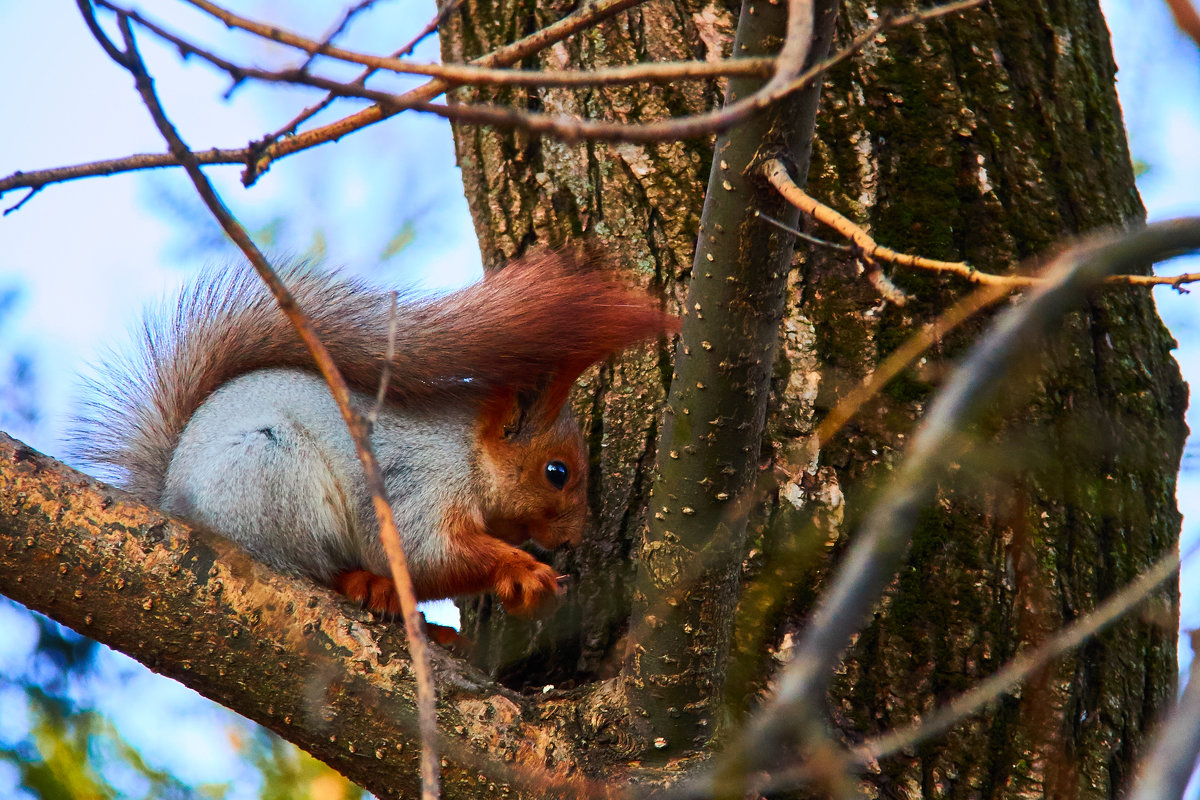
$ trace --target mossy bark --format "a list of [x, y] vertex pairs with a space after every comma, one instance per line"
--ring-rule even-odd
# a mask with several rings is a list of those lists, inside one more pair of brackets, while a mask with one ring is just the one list
[[[1169, 547], [1180, 529], [1173, 491], [1183, 441], [1186, 392], [1169, 352], [1173, 345], [1145, 290], [1109, 289], [1099, 294], [1026, 369], [975, 433], [975, 446], [922, 519], [906, 566], [842, 667], [829, 705], [837, 728], [850, 740], [908, 721], [998, 668], [1009, 656], [1092, 607]], [[1118, 105], [1107, 31], [1095, 0], [995, 0], [984, 8], [882, 35], [825, 82], [809, 190], [849, 215], [889, 247], [1003, 272], [1078, 233], [1142, 220]], [[911, 271], [890, 274], [911, 299], [903, 308], [883, 300], [853, 258], [829, 250], [801, 248], [783, 326], [761, 472], [769, 484], [752, 521], [727, 697], [733, 719], [752, 707], [848, 537], [954, 359], [983, 327], [979, 321], [948, 337], [823, 448], [816, 462], [796, 463], [816, 420], [905, 338], [969, 288], [960, 280]], [[1018, 695], [938, 741], [881, 764], [867, 779], [878, 795], [1108, 797], [1127, 779], [1147, 726], [1174, 686], [1177, 591], [1163, 590], [1151, 612], [1127, 621], [1076, 654], [1050, 666]], [[508, 131], [457, 126], [454, 138], [487, 265], [496, 266], [536, 243], [556, 244], [588, 233], [609, 247], [621, 267], [677, 297], [690, 267], [711, 153], [711, 140], [657, 145], [564, 144]], [[484, 667], [518, 686], [604, 678], [619, 660], [636, 552], [643, 526], [667, 353], [642, 353], [592, 374], [576, 403], [593, 446], [593, 531], [571, 563], [579, 578], [557, 615], [528, 627], [482, 605], [466, 615]], [[654, 0], [542, 55], [543, 65], [583, 67], [705, 55], [728, 48], [738, 9], [725, 5]], [[614, 90], [459, 90], [458, 100], [489, 98], [533, 109], [640, 121], [711, 108], [721, 95], [715, 84]], [[463, 61], [566, 12], [567, 6], [467, 2], [442, 36], [445, 59]], [[844, 43], [882, 9], [844, 0], [837, 39]], [[775, 486], [771, 474], [800, 476]]]
[[[857, 739], [911, 721], [1090, 609], [1167, 550], [1179, 532], [1174, 490], [1183, 440], [1186, 391], [1169, 351], [1174, 346], [1145, 291], [1105, 290], [1012, 380], [1005, 399], [973, 433], [975, 446], [919, 524], [907, 564], [842, 667], [830, 704], [838, 729]], [[809, 190], [841, 209], [890, 247], [1003, 272], [1074, 234], [1142, 221], [1117, 101], [1107, 32], [1095, 2], [993, 3], [986, 11], [890, 33], [828, 79]], [[741, 661], [731, 693], [745, 709], [761, 686], [771, 659], [799, 628], [829, 563], [836, 558], [948, 368], [982, 328], [982, 321], [950, 336], [823, 448], [817, 464], [789, 463], [787, 444], [812, 433], [813, 423], [894, 348], [966, 289], [961, 281], [915, 272], [894, 272], [891, 277], [912, 299], [903, 308], [884, 302], [862, 277], [857, 262], [810, 249], [797, 277], [784, 334], [794, 359], [779, 372], [772, 444], [781, 463], [803, 478], [782, 488], [762, 509], [760, 550], [740, 620]], [[906, 792], [925, 796], [1108, 797], [1125, 785], [1149, 722], [1171, 695], [1176, 669], [1177, 588], [1158, 595], [1155, 607], [1046, 669], [1018, 695], [938, 741], [881, 764], [869, 780], [876, 794]], [[862, 6], [844, 4], [843, 36], [868, 22]]]

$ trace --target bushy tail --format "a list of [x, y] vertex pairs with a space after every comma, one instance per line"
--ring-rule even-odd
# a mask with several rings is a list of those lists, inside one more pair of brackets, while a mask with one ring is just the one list
[[[396, 312], [395, 358], [388, 386], [389, 399], [398, 404], [479, 403], [497, 393], [574, 379], [583, 368], [638, 341], [676, 328], [678, 323], [643, 294], [624, 287], [569, 253], [547, 252], [521, 260], [458, 292], [432, 299], [401, 297]], [[173, 451], [191, 415], [218, 386], [242, 374], [269, 367], [315, 368], [310, 354], [261, 281], [248, 267], [202, 278], [171, 306], [146, 316], [136, 354], [104, 363], [89, 386], [90, 399], [78, 419], [72, 439], [74, 455], [149, 502], [158, 502]], [[391, 294], [350, 279], [293, 267], [281, 273], [352, 388], [376, 393], [389, 338]]]

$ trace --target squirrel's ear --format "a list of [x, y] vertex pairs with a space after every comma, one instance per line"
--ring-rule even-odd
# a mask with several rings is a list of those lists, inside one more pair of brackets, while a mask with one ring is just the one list
[[518, 426], [522, 415], [517, 400], [517, 393], [510, 389], [501, 389], [492, 393], [483, 404], [480, 417], [480, 434], [482, 438], [490, 440], [502, 440], [513, 434]]
[[569, 396], [571, 390], [575, 382], [584, 371], [595, 362], [581, 359], [573, 361], [569, 360], [562, 363], [550, 379], [542, 393], [538, 407], [538, 417], [543, 426], [549, 427], [558, 417]]
[[573, 386], [580, 374], [593, 363], [582, 359], [575, 361], [564, 361], [539, 389], [529, 389], [515, 390], [511, 388], [499, 389], [490, 394], [483, 404], [480, 417], [480, 436], [493, 440], [511, 439], [520, 435], [525, 428], [532, 425], [535, 430], [543, 430], [553, 425], [559, 416]]

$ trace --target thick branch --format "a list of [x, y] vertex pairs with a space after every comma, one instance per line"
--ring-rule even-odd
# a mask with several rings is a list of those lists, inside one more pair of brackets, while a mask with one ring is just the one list
[[[736, 601], [746, 521], [744, 497], [755, 473], [792, 252], [792, 239], [764, 226], [754, 213], [760, 209], [794, 223], [798, 214], [768, 186], [756, 182], [752, 167], [764, 151], [792, 160], [801, 175], [807, 172], [818, 92], [813, 87], [717, 139], [672, 381], [650, 505], [652, 516], [639, 559], [632, 639], [624, 674], [650, 721], [649, 735], [669, 752], [685, 750], [712, 736]], [[731, 108], [800, 72], [806, 62], [822, 62], [831, 42], [837, 4], [792, 2], [790, 11], [775, 5], [744, 6], [733, 51], [755, 55], [772, 50], [787, 30], [778, 75], [762, 87], [745, 80], [731, 79], [725, 108]]]
[[[369, 616], [307, 581], [278, 575], [218, 536], [190, 529], [0, 433], [0, 593], [128, 655], [284, 736], [381, 797], [414, 796], [419, 792], [415, 683], [399, 626], [373, 623]], [[489, 783], [516, 798], [578, 797], [587, 790], [565, 776], [577, 774], [574, 705], [548, 695], [536, 704], [495, 686], [440, 649], [431, 648], [432, 664], [439, 686], [438, 729], [457, 733], [442, 741], [444, 797], [476, 797]]]

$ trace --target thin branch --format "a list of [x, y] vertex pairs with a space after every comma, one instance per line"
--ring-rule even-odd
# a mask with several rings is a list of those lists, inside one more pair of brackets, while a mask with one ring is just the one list
[[1200, 634], [1193, 630], [1190, 635], [1193, 656], [1187, 685], [1177, 704], [1155, 736], [1155, 742], [1149, 755], [1141, 764], [1138, 781], [1129, 800], [1181, 800], [1200, 758], [1200, 658], [1198, 652]]
[[297, 68], [303, 71], [307, 71], [314, 61], [322, 48], [328, 48], [335, 39], [343, 33], [350, 22], [355, 16], [374, 5], [377, 0], [360, 0], [360, 2], [348, 8], [344, 11], [341, 19], [323, 39], [319, 47], [309, 52], [307, 59]]
[[[330, 91], [322, 101], [306, 108], [282, 127], [256, 143], [258, 147], [265, 148], [283, 136], [291, 135], [305, 122], [332, 104], [340, 96]], [[438, 29], [458, 7], [463, 0], [449, 0], [422, 30], [417, 33], [409, 42], [391, 54], [391, 58], [400, 58], [411, 53], [424, 39]], [[368, 67], [354, 79], [352, 85], [363, 86], [368, 78], [378, 70]]]
[[1165, 0], [1174, 18], [1176, 25], [1198, 45], [1200, 45], [1200, 15], [1190, 0]]
[[[776, 59], [774, 76], [758, 90], [717, 110], [692, 116], [638, 124], [576, 119], [559, 115], [533, 113], [485, 104], [446, 105], [408, 100], [409, 95], [398, 96], [284, 71], [273, 72], [240, 68], [245, 74], [267, 80], [312, 85], [371, 100], [383, 106], [408, 108], [432, 113], [457, 122], [517, 128], [571, 142], [585, 139], [644, 143], [693, 138], [725, 132], [793, 93], [810, 85], [830, 68], [850, 57], [878, 35], [888, 30], [935, 18], [981, 5], [985, 0], [962, 0], [901, 16], [881, 15], [879, 19], [856, 37], [843, 51], [800, 73], [801, 64], [789, 63], [782, 54]], [[194, 4], [208, 4], [206, 0], [186, 0]]]
[[[1142, 603], [1180, 568], [1180, 559], [1177, 549], [1173, 549], [1121, 590], [1041, 644], [1018, 654], [1001, 669], [955, 699], [908, 726], [896, 729], [853, 747], [843, 755], [853, 769], [861, 769], [879, 760], [910, 749], [945, 733], [1016, 689], [1051, 661], [1070, 652], [1109, 627]], [[767, 776], [754, 787], [756, 791], [766, 793], [782, 792], [813, 781], [818, 771], [811, 758], [804, 762]], [[1134, 796], [1139, 800], [1157, 800], [1168, 797], [1179, 798], [1179, 794], [1157, 793], [1145, 796]], [[1191, 724], [1200, 723], [1200, 708], [1189, 709]], [[1143, 768], [1144, 775], [1159, 775], [1159, 769]], [[1183, 559], [1192, 558], [1200, 547], [1193, 546]], [[1200, 703], [1200, 680], [1195, 694]], [[1188, 761], [1188, 775], [1192, 763]]]
[[[274, 160], [333, 141], [399, 113], [403, 105], [432, 99], [450, 87], [446, 82], [434, 80], [401, 95], [387, 108], [376, 105], [336, 121], [269, 144], [265, 147], [215, 148], [193, 154], [200, 164], [245, 164], [242, 180], [245, 185], [252, 185]], [[595, 0], [582, 6], [555, 23], [475, 60], [473, 64], [491, 67], [508, 65], [529, 57], [554, 44], [599, 22], [638, 5], [647, 0]], [[18, 171], [0, 180], [0, 195], [15, 188], [38, 188], [55, 182], [143, 169], [181, 166], [171, 153], [163, 154], [140, 154], [84, 164], [26, 172]]]
[[[717, 110], [687, 117], [637, 124], [577, 119], [560, 115], [533, 113], [485, 104], [435, 104], [419, 98], [412, 92], [398, 95], [331, 80], [294, 70], [269, 71], [232, 64], [156, 27], [155, 31], [173, 43], [227, 71], [236, 80], [251, 77], [259, 80], [307, 85], [348, 96], [372, 100], [392, 113], [407, 109], [429, 112], [456, 122], [518, 128], [572, 142], [584, 139], [645, 143], [694, 138], [727, 131], [793, 93], [808, 87], [827, 70], [855, 53], [882, 32], [975, 7], [987, 0], [962, 0], [901, 16], [883, 15], [857, 37], [844, 50], [807, 70], [800, 72], [803, 63], [790, 63], [797, 53], [782, 54], [775, 60], [775, 74], [758, 90]], [[225, 12], [220, 18], [230, 24], [257, 25]], [[185, 0], [201, 7], [212, 6], [207, 0]]]
[[1010, 293], [1007, 287], [991, 285], [981, 287], [958, 301], [889, 354], [864, 382], [849, 392], [819, 424], [810, 441], [812, 448], [818, 449], [826, 443], [858, 412], [860, 408], [883, 389], [889, 382], [927, 350], [964, 322]]
[[[1001, 669], [952, 701], [909, 726], [892, 730], [882, 736], [862, 743], [852, 749], [859, 764], [864, 765], [912, 747], [946, 732], [1014, 690], [1051, 661], [1074, 650], [1116, 622], [1147, 599], [1151, 593], [1180, 569], [1180, 556], [1177, 548], [1173, 548], [1125, 587], [1039, 645], [1019, 653]], [[1191, 558], [1198, 547], [1192, 547], [1184, 558]]]
[[[873, 262], [882, 261], [902, 266], [957, 275], [973, 283], [1015, 289], [1036, 286], [1045, 281], [1041, 277], [1016, 275], [999, 275], [982, 272], [964, 262], [948, 262], [901, 253], [878, 244], [865, 230], [834, 209], [811, 197], [792, 180], [784, 164], [776, 158], [763, 164], [764, 174], [773, 186], [791, 203], [807, 215], [839, 232], [853, 243], [854, 247], [865, 260]], [[1108, 276], [1106, 283], [1139, 286], [1170, 286], [1177, 289], [1185, 284], [1200, 281], [1200, 273], [1186, 273], [1178, 276], [1150, 276], [1130, 274]]]
[[3, 211], [3, 216], [6, 216], [11, 213], [18, 211], [44, 188], [43, 186], [37, 186], [39, 187], [30, 188], [26, 195], [11, 207], [7, 208]]
[[815, 245], [845, 252], [849, 252], [853, 249], [848, 245], [833, 242], [814, 236], [774, 218], [760, 211], [755, 211], [755, 216], [776, 227], [789, 233], [798, 238]]
[[[826, 733], [823, 722], [813, 717], [813, 709], [821, 708], [835, 664], [885, 589], [906, 552], [915, 518], [962, 447], [961, 430], [1002, 387], [1001, 378], [1023, 354], [1105, 277], [1142, 264], [1200, 249], [1200, 217], [1154, 224], [1119, 237], [1096, 237], [1061, 254], [1046, 272], [1047, 281], [1035, 289], [1025, 301], [1000, 315], [938, 396], [917, 431], [889, 488], [865, 519], [781, 675], [776, 694], [751, 721], [742, 736], [719, 763], [737, 766], [745, 777], [775, 766], [780, 755]], [[705, 794], [711, 783], [712, 777], [688, 787], [692, 797]]]
[[[225, 24], [248, 32], [267, 40], [293, 47], [314, 56], [319, 55], [381, 71], [438, 78], [450, 85], [533, 86], [598, 86], [640, 83], [664, 83], [682, 80], [705, 80], [732, 75], [766, 76], [772, 73], [774, 59], [733, 59], [715, 62], [695, 61], [642, 63], [590, 70], [544, 70], [500, 69], [474, 64], [417, 64], [394, 57], [384, 57], [354, 51], [311, 39], [277, 26], [243, 17], [206, 0], [184, 0], [215, 17]], [[158, 26], [152, 26], [129, 9], [121, 8], [105, 2], [106, 7], [126, 13], [157, 33]]]
[[[455, 110], [427, 102], [452, 87], [439, 79], [400, 95], [371, 91], [358, 86], [330, 81], [319, 82], [297, 74], [292, 82], [305, 83], [345, 96], [355, 96], [376, 101], [375, 105], [337, 121], [280, 140], [271, 135], [263, 143], [243, 148], [215, 148], [194, 153], [200, 164], [244, 164], [243, 183], [249, 186], [277, 159], [333, 141], [410, 108], [466, 122], [520, 127], [570, 140], [589, 138], [649, 142], [703, 135], [732, 126], [757, 109], [743, 106], [680, 120], [670, 120], [634, 127], [622, 124], [537, 116], [489, 106], [459, 107]], [[489, 67], [515, 63], [599, 21], [637, 5], [646, 0], [596, 0], [555, 23], [471, 63]], [[52, 183], [137, 170], [180, 166], [173, 154], [141, 154], [78, 165], [14, 173], [0, 180], [0, 195], [16, 188], [40, 188]], [[855, 38], [847, 49], [795, 78], [785, 89], [784, 94], [801, 89], [825, 71], [850, 56], [886, 28], [932, 18], [981, 4], [985, 0], [967, 0], [919, 13], [880, 20]], [[260, 70], [272, 80], [282, 79], [279, 74]], [[251, 70], [233, 66], [244, 74]]]
[[[28, 171], [18, 171], [0, 179], [0, 195], [16, 189], [25, 188], [40, 190], [48, 185], [92, 177], [104, 176], [133, 171], [181, 166], [171, 153], [158, 154], [138, 154], [88, 163]], [[251, 153], [249, 148], [232, 149], [215, 148], [193, 153], [198, 163], [205, 165], [236, 164], [244, 163]]]
[[[350, 392], [335, 363], [289, 292], [245, 230], [234, 218], [209, 182], [162, 108], [149, 75], [137, 49], [128, 17], [118, 14], [118, 22], [126, 48], [116, 61], [133, 75], [138, 92], [172, 153], [184, 167], [204, 202], [223, 229], [249, 259], [309, 348], [335, 399], [354, 442], [371, 492], [384, 548], [401, 603], [408, 643], [418, 690], [418, 716], [422, 742], [422, 795], [425, 800], [434, 800], [438, 795], [438, 767], [435, 746], [436, 727], [435, 696], [428, 651], [414, 588], [379, 467], [370, 444], [365, 422], [350, 406]], [[76, 0], [86, 20], [94, 17], [89, 0]]]

